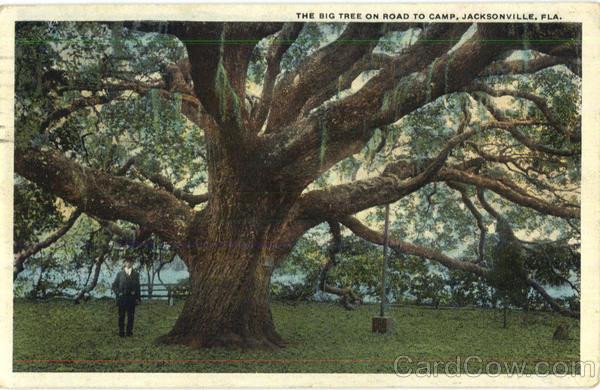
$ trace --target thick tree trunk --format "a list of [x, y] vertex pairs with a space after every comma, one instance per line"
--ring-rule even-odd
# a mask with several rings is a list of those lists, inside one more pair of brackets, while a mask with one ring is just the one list
[[238, 348], [275, 348], [284, 346], [284, 342], [276, 332], [268, 301], [269, 281], [274, 268], [294, 243], [282, 242], [281, 234], [284, 228], [282, 224], [293, 202], [293, 197], [275, 190], [267, 183], [257, 183], [257, 175], [245, 174], [241, 175], [225, 172], [227, 164], [223, 164], [221, 170], [215, 173], [210, 184], [213, 194], [204, 212], [198, 214], [189, 231], [189, 242], [179, 250], [190, 271], [191, 292], [173, 329], [162, 341], [200, 348], [220, 346]]
[[264, 270], [260, 260], [250, 258], [239, 253], [240, 257], [227, 259], [215, 258], [209, 271], [210, 275], [195, 271], [191, 272], [192, 291], [185, 304], [182, 312], [171, 332], [162, 339], [167, 342], [187, 345], [194, 348], [217, 347], [262, 348], [274, 348], [284, 346], [283, 341], [276, 332], [267, 298], [267, 293], [270, 270]]
[[273, 348], [283, 346], [283, 341], [276, 332], [267, 299], [269, 282], [276, 259], [269, 257], [269, 242], [261, 239], [269, 228], [259, 230], [255, 224], [250, 223], [245, 226], [235, 226], [232, 222], [228, 228], [222, 225], [217, 234], [209, 234], [209, 240], [186, 250], [184, 256], [190, 272], [191, 292], [173, 329], [162, 340], [169, 343], [183, 344], [196, 348], [212, 347], [216, 346], [250, 348]]

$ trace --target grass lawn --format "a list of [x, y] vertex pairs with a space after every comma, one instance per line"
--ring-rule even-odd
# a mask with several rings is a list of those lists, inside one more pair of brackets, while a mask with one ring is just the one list
[[[571, 361], [579, 359], [579, 322], [553, 313], [510, 312], [507, 329], [502, 329], [502, 316], [500, 312], [478, 309], [439, 309], [408, 307], [395, 307], [387, 310], [394, 320], [394, 332], [384, 335], [371, 333], [371, 317], [378, 315], [378, 306], [365, 305], [355, 311], [349, 312], [334, 304], [318, 303], [303, 303], [296, 305], [272, 303], [272, 310], [278, 331], [291, 346], [277, 351], [248, 351], [219, 349], [195, 350], [181, 346], [155, 345], [155, 338], [169, 331], [183, 306], [181, 301], [171, 308], [163, 301], [145, 302], [137, 308], [134, 337], [118, 338], [116, 306], [109, 300], [94, 300], [77, 305], [64, 301], [33, 302], [15, 299], [14, 314], [14, 339], [13, 370], [20, 372], [298, 372], [394, 373], [394, 361], [399, 356], [408, 356], [413, 363], [399, 365], [402, 371], [419, 369], [419, 361], [456, 361], [458, 355], [462, 361], [471, 356], [476, 356], [484, 362], [469, 364], [468, 372], [491, 360], [501, 362], [501, 369], [507, 361], [526, 364], [525, 372], [532, 372], [535, 361], [566, 361], [571, 368]], [[555, 341], [551, 336], [559, 323], [573, 323], [569, 340]], [[449, 365], [450, 372], [456, 369]]]

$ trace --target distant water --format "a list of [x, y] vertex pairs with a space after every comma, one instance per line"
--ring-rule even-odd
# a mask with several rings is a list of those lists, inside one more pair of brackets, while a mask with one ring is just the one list
[[[160, 279], [155, 275], [153, 284], [158, 285], [162, 282], [167, 284], [170, 283], [176, 283], [183, 279], [189, 278], [189, 274], [183, 262], [177, 257], [173, 262], [164, 266], [160, 273]], [[114, 297], [113, 293], [109, 289], [120, 268], [116, 267], [108, 267], [104, 265], [100, 273], [97, 286], [90, 294], [94, 298], [110, 297]], [[81, 286], [87, 277], [88, 270], [80, 270], [76, 273], [64, 274], [55, 272], [51, 272], [46, 275], [44, 279], [57, 283], [66, 278], [78, 280]], [[26, 268], [19, 276], [17, 280], [19, 284], [25, 282], [25, 292], [31, 288], [33, 281], [37, 281], [39, 274], [39, 269], [30, 270]], [[139, 271], [141, 283], [149, 283], [148, 273], [145, 268], [134, 267]], [[65, 292], [70, 295], [76, 294], [79, 290], [69, 289], [65, 289]]]
[[[190, 276], [185, 265], [178, 256], [173, 262], [164, 266], [160, 274], [160, 278], [164, 284], [176, 283]], [[91, 296], [98, 298], [114, 296], [110, 290], [110, 286], [120, 269], [113, 266], [111, 270], [104, 267], [101, 272], [98, 283], [98, 287], [91, 292]], [[305, 275], [301, 274], [280, 274], [276, 272], [272, 278], [272, 282], [276, 282], [284, 284], [300, 284], [304, 282]], [[546, 286], [546, 291], [554, 298], [558, 298], [573, 295], [575, 292], [569, 285], [558, 287], [552, 287]], [[318, 290], [312, 298], [317, 301], [330, 301], [337, 300], [337, 296], [327, 293]], [[36, 280], [39, 274], [39, 270], [24, 270], [18, 279], [28, 280], [26, 279]], [[145, 268], [138, 268], [141, 283], [149, 283], [148, 273]], [[366, 303], [373, 303], [378, 302], [379, 298], [371, 296], [366, 296], [363, 291], [363, 301]], [[87, 270], [83, 270], [78, 273], [77, 278], [82, 281], [87, 277]], [[53, 275], [49, 274], [50, 278], [54, 281], [59, 281], [65, 276], [60, 274]], [[153, 284], [158, 285], [162, 282], [155, 275]], [[77, 294], [76, 290], [65, 290], [69, 294]], [[66, 275], [73, 278], [74, 275]], [[389, 299], [393, 299], [390, 295]]]

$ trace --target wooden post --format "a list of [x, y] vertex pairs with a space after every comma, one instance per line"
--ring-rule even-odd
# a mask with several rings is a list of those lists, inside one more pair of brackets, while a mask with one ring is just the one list
[[385, 316], [386, 300], [386, 280], [388, 253], [388, 240], [389, 218], [389, 214], [390, 208], [388, 203], [385, 210], [384, 236], [383, 249], [382, 270], [381, 283], [380, 306], [380, 317], [372, 317], [372, 332], [385, 333], [392, 331], [393, 327], [393, 321], [391, 317]]
[[388, 239], [389, 219], [389, 204], [387, 204], [385, 211], [384, 237], [383, 248], [382, 271], [381, 282], [381, 291], [380, 316], [385, 317], [386, 296], [385, 292], [386, 284], [387, 260]]

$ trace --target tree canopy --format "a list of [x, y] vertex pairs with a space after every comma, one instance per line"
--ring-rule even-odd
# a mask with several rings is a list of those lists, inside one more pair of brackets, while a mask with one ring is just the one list
[[[381, 205], [392, 204], [390, 247], [403, 263], [437, 264], [452, 271], [449, 279], [480, 277], [502, 291], [504, 274], [519, 274], [525, 290], [532, 289], [558, 311], [576, 316], [547, 293], [544, 286], [577, 283], [579, 276], [581, 145], [581, 27], [575, 24], [269, 23], [133, 22], [21, 22], [16, 26], [15, 178], [15, 278], [27, 256], [17, 254], [83, 213], [109, 232], [112, 240], [133, 245], [157, 236], [185, 261], [191, 276], [191, 295], [174, 328], [162, 341], [198, 346], [235, 345], [253, 348], [285, 345], [274, 329], [266, 297], [271, 276], [287, 257], [299, 261], [292, 249], [313, 228], [322, 229], [317, 242], [330, 250], [319, 258], [322, 265], [351, 257], [349, 246], [383, 242]], [[320, 284], [334, 286], [333, 274], [323, 273]], [[511, 254], [497, 254], [509, 236]], [[424, 275], [429, 272], [415, 265], [407, 268]], [[338, 288], [335, 292], [347, 296], [350, 290]]]

